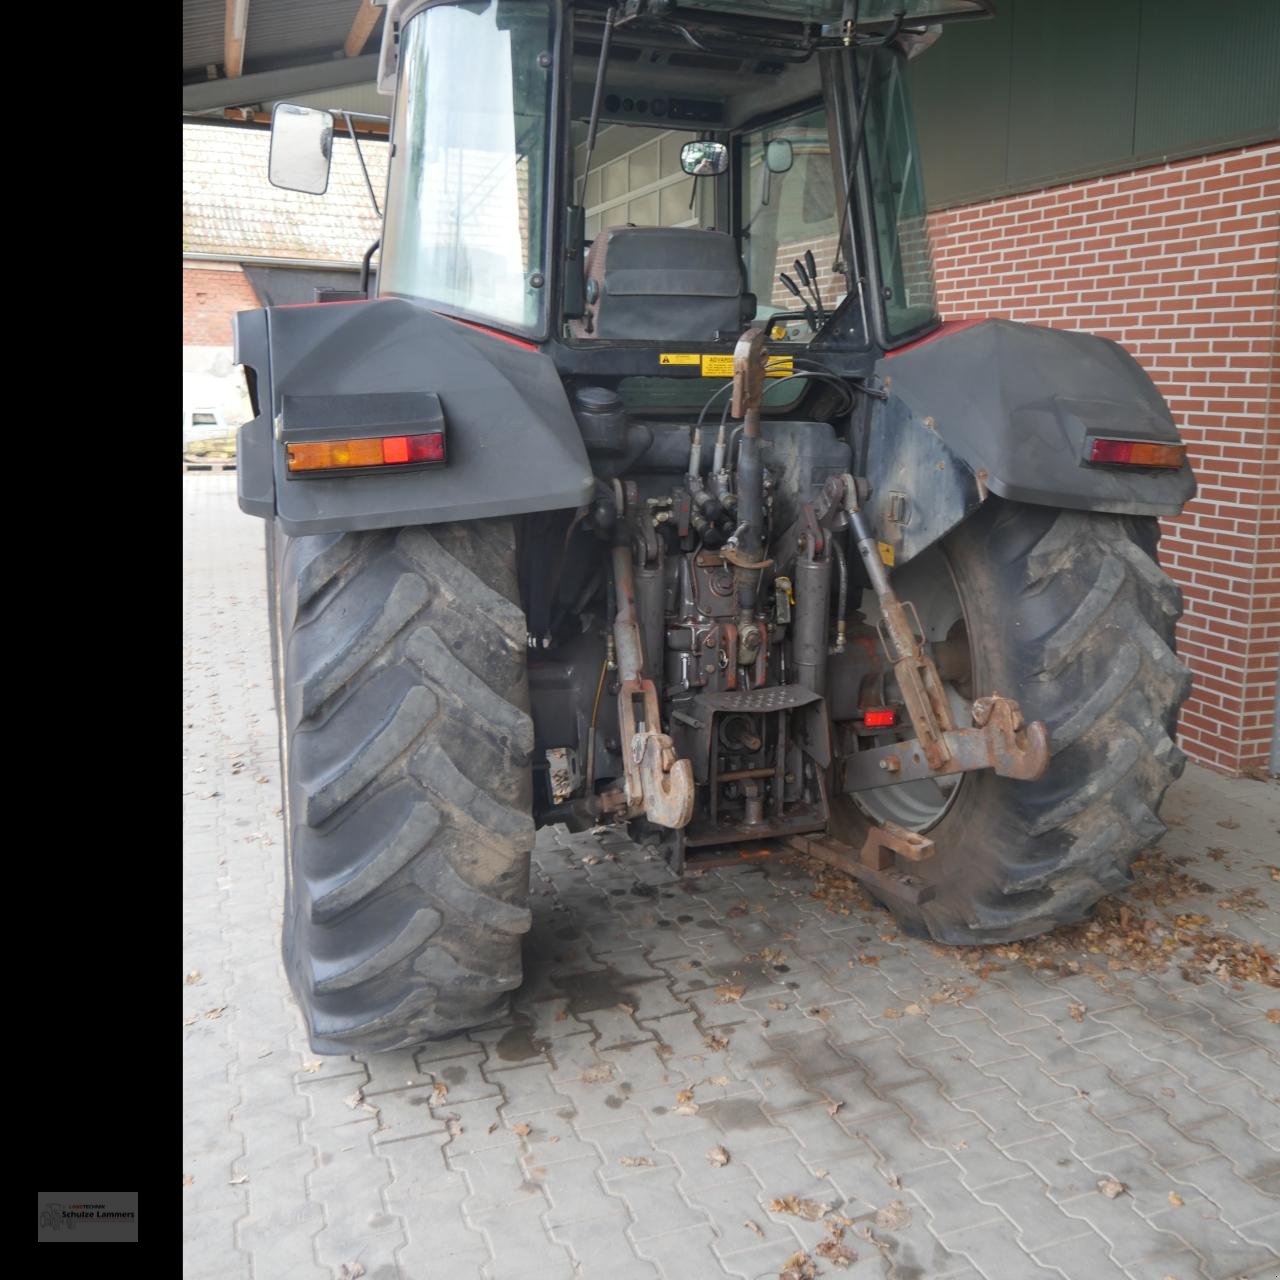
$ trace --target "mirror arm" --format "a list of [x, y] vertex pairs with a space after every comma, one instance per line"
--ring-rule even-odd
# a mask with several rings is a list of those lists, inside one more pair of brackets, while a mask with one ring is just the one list
[[361, 269], [360, 286], [362, 292], [368, 297], [369, 281], [370, 277], [372, 256], [380, 247], [381, 240], [379, 236], [370, 246], [363, 256]]
[[[380, 219], [381, 213], [375, 193], [370, 179], [365, 160], [350, 114], [346, 112], [342, 112], [347, 129], [357, 154], [366, 186], [376, 214]], [[367, 282], [367, 269], [366, 271], [366, 284]]]

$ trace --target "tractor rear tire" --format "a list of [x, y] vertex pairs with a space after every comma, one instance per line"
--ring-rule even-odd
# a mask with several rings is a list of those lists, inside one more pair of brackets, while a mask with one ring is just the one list
[[[907, 932], [948, 944], [980, 944], [1024, 939], [1084, 918], [1100, 898], [1131, 883], [1130, 863], [1167, 830], [1157, 815], [1165, 789], [1182, 773], [1186, 758], [1174, 742], [1178, 711], [1190, 688], [1190, 674], [1174, 654], [1174, 628], [1181, 611], [1181, 593], [1157, 565], [1158, 525], [1156, 519], [1058, 510], [992, 499], [940, 544], [964, 609], [975, 694], [998, 692], [1018, 700], [1025, 719], [1046, 722], [1053, 757], [1044, 776], [1033, 782], [1005, 779], [988, 770], [965, 775], [951, 804], [926, 832], [937, 850], [929, 860], [899, 867], [924, 881], [933, 895], [917, 905], [897, 896], [882, 898]], [[853, 801], [843, 798], [835, 807], [833, 830], [858, 846], [872, 823]]]
[[507, 1011], [508, 993], [521, 982], [521, 940], [529, 925], [529, 859], [534, 837], [530, 765], [533, 738], [526, 674], [526, 626], [516, 587], [514, 531], [507, 519], [290, 538], [274, 526], [267, 536], [272, 639], [283, 776], [286, 876], [283, 946], [285, 966], [316, 1053], [344, 1054], [401, 1048], [496, 1021]]

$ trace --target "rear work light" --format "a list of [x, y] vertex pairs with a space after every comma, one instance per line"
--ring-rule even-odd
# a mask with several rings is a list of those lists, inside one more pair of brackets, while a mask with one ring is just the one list
[[891, 707], [873, 707], [864, 709], [863, 716], [865, 726], [869, 728], [894, 727], [898, 724], [898, 715], [897, 710]]
[[445, 461], [445, 441], [442, 431], [424, 434], [302, 443], [286, 443], [289, 472], [386, 467], [410, 464], [438, 463]]
[[1088, 461], [1095, 464], [1124, 465], [1175, 469], [1181, 467], [1185, 458], [1186, 446], [1181, 444], [1166, 444], [1147, 441], [1108, 439], [1093, 439], [1090, 443], [1087, 456]]

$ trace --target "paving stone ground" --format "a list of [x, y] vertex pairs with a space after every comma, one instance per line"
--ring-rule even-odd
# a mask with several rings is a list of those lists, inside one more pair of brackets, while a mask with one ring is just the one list
[[[238, 513], [232, 476], [185, 477], [185, 1148], [185, 1278], [507, 1280], [774, 1277], [803, 1249], [820, 1275], [931, 1280], [1277, 1278], [1280, 1265], [1280, 990], [1180, 973], [1058, 976], [1010, 961], [979, 979], [952, 954], [903, 937], [880, 911], [831, 912], [803, 870], [777, 861], [711, 871], [681, 883], [624, 839], [541, 831], [536, 851], [526, 980], [509, 1023], [409, 1052], [323, 1060], [311, 1054], [278, 957], [283, 879], [276, 734], [266, 622], [261, 523]], [[1170, 911], [1204, 911], [1248, 941], [1280, 948], [1280, 791], [1270, 782], [1222, 779], [1192, 765], [1167, 798], [1165, 851], [1214, 890]], [[831, 1209], [815, 1222], [772, 1203], [790, 1196]], [[815, 1251], [833, 1233], [843, 1228], [847, 1267]], [[1124, 1184], [1115, 1199], [1098, 1191], [1100, 1178]]]

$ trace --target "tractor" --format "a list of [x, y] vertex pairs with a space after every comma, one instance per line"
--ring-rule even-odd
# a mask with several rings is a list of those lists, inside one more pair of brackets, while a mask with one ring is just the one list
[[[989, 0], [392, 0], [386, 11], [378, 87], [392, 97], [381, 239], [366, 257], [358, 291], [238, 314], [234, 331], [255, 414], [238, 435], [239, 506], [264, 521], [287, 846], [283, 957], [317, 1054], [409, 1047], [500, 1019], [520, 982], [536, 828], [618, 828], [676, 872], [743, 853], [800, 848], [842, 867], [912, 935], [956, 946], [1019, 940], [1084, 917], [1163, 831], [1158, 806], [1185, 761], [1173, 738], [1190, 677], [1173, 650], [1181, 594], [1157, 564], [1158, 517], [1178, 514], [1196, 486], [1169, 408], [1137, 362], [1116, 343], [1081, 332], [939, 314], [906, 65], [954, 22], [990, 16]], [[278, 186], [322, 194], [341, 128], [358, 141], [350, 114], [279, 103], [274, 114], [268, 178]]]

